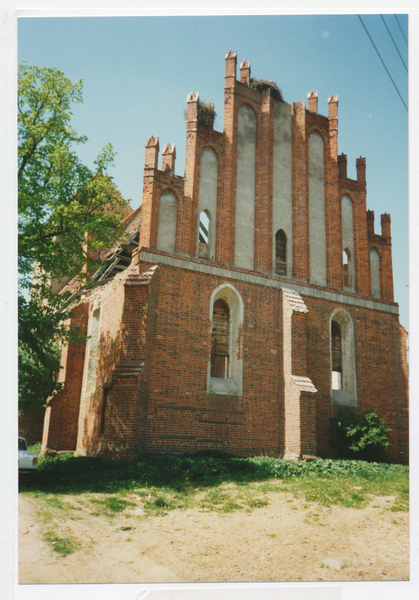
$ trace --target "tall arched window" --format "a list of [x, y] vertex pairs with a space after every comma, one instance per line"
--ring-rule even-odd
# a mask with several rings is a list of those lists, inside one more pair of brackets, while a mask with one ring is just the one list
[[244, 312], [244, 305], [243, 300], [235, 287], [228, 283], [224, 283], [217, 287], [211, 295], [209, 307], [210, 309], [209, 316], [211, 323], [211, 354], [208, 358], [207, 369], [207, 393], [232, 396], [242, 396], [243, 365], [240, 329], [243, 322]]
[[332, 390], [341, 390], [342, 388], [342, 337], [340, 325], [336, 321], [332, 321], [331, 333], [332, 339]]
[[229, 323], [230, 317], [229, 312], [229, 308], [223, 300], [219, 299], [214, 302], [213, 309], [213, 320], [211, 342], [211, 377], [221, 378], [225, 379], [228, 378], [229, 362], [229, 351], [230, 341], [229, 336], [230, 330]]
[[281, 229], [277, 231], [275, 238], [275, 270], [276, 274], [281, 275], [286, 275], [286, 246], [287, 240], [285, 232]]
[[330, 329], [331, 373], [331, 397], [333, 405], [348, 406], [357, 407], [356, 361], [355, 360], [355, 340], [353, 323], [349, 313], [339, 308], [333, 315], [331, 320]]

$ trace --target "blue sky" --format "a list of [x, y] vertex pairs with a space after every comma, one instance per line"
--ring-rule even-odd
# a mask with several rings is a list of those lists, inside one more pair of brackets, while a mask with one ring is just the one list
[[[19, 18], [18, 23], [18, 58], [34, 65], [56, 67], [73, 81], [83, 79], [85, 103], [74, 107], [72, 123], [79, 133], [88, 136], [87, 144], [79, 148], [79, 156], [90, 166], [102, 147], [110, 141], [117, 153], [116, 165], [111, 173], [124, 198], [131, 199], [134, 209], [141, 204], [144, 146], [149, 135], [159, 136], [161, 150], [167, 142], [177, 145], [176, 174], [184, 175], [186, 95], [192, 90], [200, 93], [201, 100], [214, 102], [217, 113], [215, 129], [223, 131], [224, 56], [230, 48], [237, 51], [238, 63], [245, 59], [251, 62], [252, 76], [273, 80], [281, 89], [286, 102], [306, 100], [308, 91], [318, 90], [320, 113], [327, 115], [327, 98], [332, 94], [339, 95], [339, 153], [348, 154], [348, 177], [356, 178], [355, 160], [359, 155], [367, 158], [367, 204], [375, 213], [375, 231], [380, 234], [380, 215], [386, 211], [392, 218], [393, 256], [395, 299], [400, 305], [401, 323], [408, 328], [408, 114], [358, 17], [354, 15], [311, 15], [227, 16]], [[404, 101], [408, 105], [408, 75], [379, 14], [369, 14], [362, 18]], [[407, 66], [408, 15], [398, 15], [401, 31], [394, 15], [388, 14], [383, 17]]]

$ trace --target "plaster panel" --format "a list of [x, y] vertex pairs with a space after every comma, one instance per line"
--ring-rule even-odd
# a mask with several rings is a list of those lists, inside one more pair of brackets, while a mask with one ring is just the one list
[[254, 227], [255, 205], [255, 170], [256, 148], [256, 118], [250, 106], [245, 105], [240, 108], [238, 116], [237, 168], [236, 201], [235, 257], [235, 266], [254, 270]]
[[370, 252], [370, 262], [371, 284], [371, 295], [375, 298], [381, 298], [380, 268], [380, 259], [377, 251], [374, 247]]
[[163, 192], [160, 197], [159, 206], [159, 215], [158, 228], [157, 247], [158, 249], [170, 252], [175, 252], [176, 236], [177, 210], [177, 200], [172, 192]]
[[[218, 168], [218, 161], [215, 152], [210, 148], [205, 148], [202, 153], [201, 157], [199, 190], [198, 209], [198, 216], [197, 231], [199, 231], [199, 222], [201, 211], [208, 211], [210, 218], [209, 237], [207, 258], [214, 258], [215, 254], [216, 211], [217, 203], [217, 190]], [[199, 236], [197, 233], [197, 240], [196, 253], [199, 254]]]
[[275, 234], [280, 228], [284, 231], [287, 237], [286, 266], [287, 276], [292, 276], [292, 118], [290, 105], [283, 102], [274, 102], [274, 134], [273, 157], [273, 221], [272, 244], [273, 259], [272, 263], [275, 270]]
[[350, 291], [355, 291], [355, 277], [354, 254], [354, 239], [353, 216], [352, 200], [346, 195], [342, 197], [341, 205], [342, 209], [342, 250], [348, 249], [350, 253], [350, 257], [348, 261], [348, 286], [344, 287]]
[[324, 149], [322, 137], [317, 133], [312, 133], [309, 137], [308, 145], [309, 147], [309, 219], [310, 241], [310, 282], [323, 286], [327, 286], [326, 251], [325, 197], [324, 166]]

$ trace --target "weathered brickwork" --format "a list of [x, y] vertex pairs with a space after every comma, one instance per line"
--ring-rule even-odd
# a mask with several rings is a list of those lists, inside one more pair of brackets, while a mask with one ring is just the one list
[[[65, 389], [49, 404], [44, 423], [43, 451], [75, 451], [83, 454], [130, 458], [142, 452], [188, 452], [215, 448], [238, 455], [266, 454], [291, 458], [334, 455], [327, 438], [330, 419], [340, 408], [353, 407], [360, 413], [374, 409], [392, 430], [388, 461], [408, 462], [408, 387], [405, 343], [407, 334], [398, 322], [398, 307], [393, 298], [390, 215], [381, 215], [381, 235], [375, 234], [373, 217], [366, 205], [366, 159], [357, 158], [357, 180], [347, 179], [347, 156], [337, 154], [338, 98], [333, 95], [328, 99], [329, 116], [317, 115], [317, 92], [308, 94], [308, 110], [303, 102], [282, 105], [281, 119], [289, 119], [291, 135], [279, 138], [289, 145], [289, 154], [274, 151], [276, 102], [269, 82], [262, 91], [250, 88], [250, 62], [241, 62], [239, 82], [236, 78], [237, 56], [231, 51], [226, 55], [224, 131], [219, 133], [201, 119], [199, 95], [193, 92], [187, 96], [185, 178], [174, 175], [176, 148], [167, 143], [159, 170], [159, 140], [151, 135], [146, 144], [143, 196], [139, 243], [126, 270], [81, 296], [72, 319], [89, 334], [100, 317], [99, 338], [90, 337], [85, 346], [68, 345], [62, 356]], [[292, 254], [292, 271], [280, 276], [275, 273], [274, 184], [286, 168], [292, 187], [279, 201], [288, 203], [293, 222], [285, 252]], [[212, 297], [223, 301], [230, 318], [226, 377], [212, 376]], [[309, 216], [310, 204], [309, 188], [324, 200], [325, 262], [326, 285], [310, 283], [317, 258], [310, 250], [310, 228], [319, 224]], [[216, 189], [216, 219], [209, 221], [209, 239], [215, 235], [214, 256], [202, 252], [205, 242], [199, 236], [198, 198], [214, 173], [212, 189]], [[239, 199], [254, 216], [249, 243], [255, 263], [252, 269], [239, 267], [241, 249], [235, 244], [241, 225], [235, 210]], [[255, 151], [255, 189], [244, 199], [236, 197], [240, 186], [239, 152], [248, 158]], [[331, 320], [341, 325], [342, 383], [332, 389]], [[320, 136], [322, 145], [320, 186], [310, 187], [309, 135]], [[342, 196], [351, 208], [350, 238], [350, 265], [344, 265]], [[256, 137], [247, 134], [246, 123], [239, 132], [239, 111], [245, 104], [255, 116]], [[378, 251], [377, 279], [381, 290], [372, 295], [370, 250]], [[204, 149], [213, 150], [218, 169], [204, 172], [201, 161]], [[159, 214], [162, 195], [169, 193], [174, 222]], [[160, 243], [162, 229], [173, 233], [173, 252]], [[355, 281], [345, 287], [345, 272], [351, 267]]]

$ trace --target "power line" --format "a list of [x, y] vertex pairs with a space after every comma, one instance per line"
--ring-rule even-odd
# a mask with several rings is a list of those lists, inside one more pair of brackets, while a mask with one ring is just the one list
[[382, 63], [398, 94], [407, 111], [408, 111], [408, 109], [396, 85], [387, 68], [380, 54], [371, 37], [359, 14], [358, 15], [358, 16], [369, 38], [379, 57]]
[[406, 45], [408, 45], [407, 39], [406, 38], [402, 29], [399, 21], [397, 17], [397, 15], [394, 15], [395, 18], [397, 22], [401, 32], [405, 41]]
[[380, 15], [391, 39], [395, 47], [404, 66], [406, 70], [407, 73], [408, 71], [408, 69], [405, 63], [404, 62], [402, 57], [400, 53], [388, 27], [383, 17], [383, 15]]

